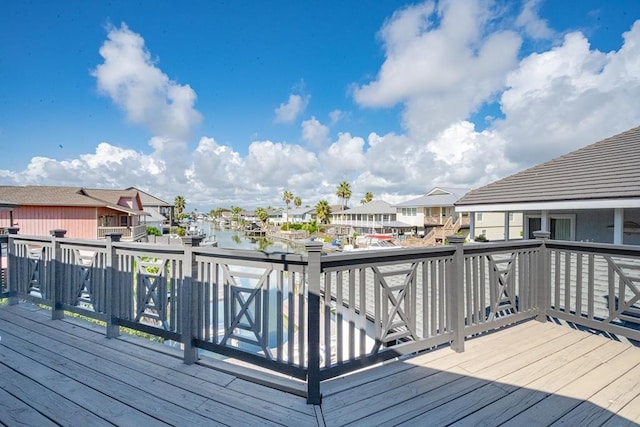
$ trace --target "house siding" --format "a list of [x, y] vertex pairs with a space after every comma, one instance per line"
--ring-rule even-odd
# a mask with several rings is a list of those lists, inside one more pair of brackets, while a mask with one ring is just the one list
[[[54, 229], [60, 229], [67, 230], [66, 237], [73, 238], [78, 238], [97, 239], [96, 207], [67, 207], [49, 206], [45, 208], [38, 206], [23, 206], [13, 209], [14, 225], [20, 228], [19, 233], [26, 235], [50, 235], [50, 231]], [[9, 211], [0, 211], [0, 227], [10, 227], [10, 222]]]
[[[614, 209], [595, 209], [593, 210], [554, 210], [548, 211], [548, 216], [560, 216], [573, 215], [575, 219], [575, 240], [580, 241], [612, 244], [614, 241], [614, 233], [613, 229], [614, 219]], [[624, 222], [630, 221], [640, 224], [640, 209], [624, 209]], [[634, 245], [640, 245], [640, 233], [623, 233], [623, 244]], [[525, 216], [541, 216], [541, 211], [526, 211]]]

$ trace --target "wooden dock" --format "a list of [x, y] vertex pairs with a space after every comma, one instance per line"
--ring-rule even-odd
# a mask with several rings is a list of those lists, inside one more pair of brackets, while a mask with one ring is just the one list
[[103, 327], [74, 319], [50, 320], [50, 312], [25, 303], [14, 306], [0, 305], [0, 424], [11, 425], [255, 425], [330, 426], [353, 425], [611, 425], [638, 425], [640, 421], [640, 347], [554, 323], [530, 321], [467, 341], [465, 352], [457, 353], [447, 348], [324, 382], [322, 406], [307, 405], [304, 398], [265, 387], [204, 366], [182, 364], [180, 351], [125, 335], [115, 339], [105, 339]]

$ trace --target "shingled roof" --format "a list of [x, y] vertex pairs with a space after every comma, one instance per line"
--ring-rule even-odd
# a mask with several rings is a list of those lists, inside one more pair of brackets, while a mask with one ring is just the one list
[[0, 200], [23, 206], [73, 206], [96, 207], [108, 207], [134, 214], [141, 214], [141, 211], [128, 208], [117, 204], [121, 196], [137, 197], [137, 191], [133, 190], [116, 190], [86, 189], [79, 187], [51, 186], [0, 186]]
[[173, 203], [169, 203], [150, 194], [146, 192], [135, 187], [130, 187], [126, 190], [133, 190], [137, 191], [143, 206], [152, 206], [169, 207], [174, 206]]
[[556, 205], [560, 202], [603, 201], [619, 203], [624, 200], [627, 206], [630, 202], [640, 208], [640, 126], [595, 143], [489, 184], [469, 192], [454, 204], [461, 211], [472, 205], [500, 205], [532, 203], [546, 203]]
[[406, 207], [430, 207], [453, 206], [455, 202], [463, 196], [469, 189], [453, 188], [436, 187], [426, 194], [426, 195], [399, 203], [398, 203], [393, 206], [399, 208]]

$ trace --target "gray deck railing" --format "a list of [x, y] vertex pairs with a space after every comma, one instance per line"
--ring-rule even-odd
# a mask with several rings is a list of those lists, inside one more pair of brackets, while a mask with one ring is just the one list
[[54, 320], [62, 317], [65, 310], [106, 321], [108, 337], [116, 337], [123, 326], [182, 344], [186, 364], [196, 362], [199, 351], [211, 351], [306, 381], [308, 402], [319, 403], [321, 381], [375, 363], [449, 344], [457, 351], [463, 351], [465, 338], [525, 319], [546, 320], [547, 315], [639, 340], [640, 249], [634, 247], [536, 240], [463, 245], [462, 238], [450, 236], [448, 246], [321, 255], [322, 244], [308, 244], [306, 255], [280, 254], [198, 247], [198, 237], [185, 238], [183, 246], [167, 246], [121, 242], [118, 235], [108, 235], [105, 241], [66, 239], [58, 230], [51, 237], [12, 235], [7, 237], [9, 289], [3, 294], [12, 304], [23, 298], [51, 306]]

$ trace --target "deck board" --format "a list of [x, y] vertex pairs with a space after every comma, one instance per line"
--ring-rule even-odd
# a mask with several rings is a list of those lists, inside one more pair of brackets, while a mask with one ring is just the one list
[[[226, 387], [238, 379], [197, 365], [187, 366], [181, 360], [156, 351], [137, 346], [125, 340], [105, 338], [91, 328], [80, 327], [71, 322], [53, 322], [36, 313], [35, 320], [22, 316], [13, 307], [0, 309], [0, 337], [13, 348], [22, 345], [28, 351], [40, 356], [39, 363], [47, 365], [71, 366], [62, 375], [82, 381], [89, 387], [99, 388], [106, 394], [116, 394], [127, 403], [129, 414], [155, 412], [157, 417], [172, 425], [212, 425], [218, 423], [230, 425], [285, 425], [292, 422], [301, 425], [317, 425], [315, 411], [302, 398], [254, 384], [248, 384], [242, 392]], [[282, 398], [285, 406], [255, 397], [273, 394]], [[24, 340], [23, 344], [16, 343], [18, 335]], [[127, 423], [110, 420], [121, 426]], [[134, 425], [153, 425], [148, 422]], [[8, 351], [1, 351], [3, 358]]]
[[[508, 329], [477, 338], [466, 343], [464, 353], [458, 353], [445, 349], [401, 362], [411, 366], [385, 377], [380, 376], [372, 382], [364, 382], [353, 373], [353, 388], [349, 388], [349, 377], [340, 378], [340, 389], [323, 402], [323, 413], [328, 425], [403, 425], [497, 425], [503, 423], [510, 425], [542, 425], [562, 422], [570, 411], [581, 409], [601, 424], [613, 419], [624, 426], [624, 422], [640, 423], [638, 412], [629, 403], [638, 401], [639, 390], [629, 386], [623, 394], [624, 381], [640, 383], [634, 367], [640, 362], [640, 348], [589, 333], [550, 323], [528, 322]], [[398, 374], [405, 376], [406, 385], [397, 379]], [[603, 404], [612, 398], [616, 404]]]
[[49, 312], [25, 303], [14, 306], [0, 306], [0, 425], [284, 425], [307, 426], [378, 425], [540, 425], [640, 425], [640, 347], [552, 323], [527, 322], [466, 341], [464, 353], [456, 353], [447, 347], [324, 382], [322, 386], [323, 401], [321, 406], [307, 405], [304, 398], [257, 384], [208, 366], [183, 364], [180, 350], [126, 335], [116, 339], [106, 339], [104, 327], [74, 319], [51, 321]]

